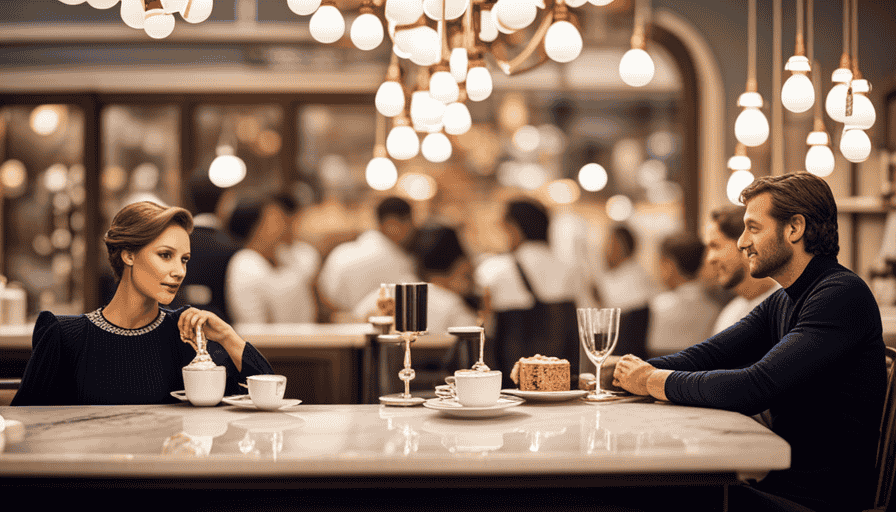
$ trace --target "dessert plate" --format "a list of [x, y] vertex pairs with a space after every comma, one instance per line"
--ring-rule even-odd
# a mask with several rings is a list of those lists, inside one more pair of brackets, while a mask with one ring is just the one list
[[513, 389], [502, 389], [500, 393], [516, 396], [530, 401], [553, 402], [558, 402], [565, 401], [585, 396], [589, 392], [585, 390], [551, 391], [536, 391]]
[[448, 415], [464, 418], [486, 418], [499, 416], [505, 414], [508, 408], [522, 404], [526, 401], [520, 397], [502, 395], [495, 405], [483, 407], [467, 407], [452, 399], [447, 400], [439, 398], [429, 399], [423, 403], [424, 407], [436, 410]]
[[595, 399], [591, 399], [584, 395], [581, 400], [592, 404], [611, 403], [626, 403], [635, 402], [652, 401], [653, 397], [647, 396], [626, 394], [624, 395], [611, 396]]
[[282, 410], [290, 408], [300, 404], [302, 401], [298, 399], [281, 399], [281, 405], [275, 409], [260, 409], [254, 404], [249, 395], [236, 395], [229, 397], [225, 397], [221, 400], [227, 404], [246, 409], [265, 410]]

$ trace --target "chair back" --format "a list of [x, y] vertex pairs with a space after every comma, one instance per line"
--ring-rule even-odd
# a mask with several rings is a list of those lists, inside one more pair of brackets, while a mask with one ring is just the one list
[[896, 474], [896, 437], [896, 388], [896, 349], [888, 346], [885, 349], [887, 368], [887, 389], [881, 423], [876, 463], [876, 474], [878, 478], [874, 503], [876, 509], [887, 509], [893, 491], [894, 481]]

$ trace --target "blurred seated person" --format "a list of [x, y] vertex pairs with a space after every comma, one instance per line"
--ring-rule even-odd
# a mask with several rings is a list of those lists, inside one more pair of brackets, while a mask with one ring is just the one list
[[[206, 168], [202, 167], [193, 172], [188, 183], [188, 191], [194, 207], [193, 230], [190, 235], [192, 267], [204, 269], [226, 269], [233, 255], [240, 249], [240, 245], [233, 239], [224, 227], [216, 212], [219, 202], [224, 190], [211, 182]], [[225, 282], [223, 273], [207, 271], [187, 273], [176, 297], [171, 303], [172, 307], [190, 304], [196, 307], [213, 312], [226, 322], [232, 322], [227, 308], [225, 290]]]
[[[615, 224], [610, 231], [603, 255], [605, 267], [596, 281], [595, 292], [600, 307], [621, 309], [620, 334], [615, 352], [646, 356], [647, 335], [650, 317], [649, 312], [649, 302], [657, 293], [656, 285], [648, 273], [638, 261], [636, 255], [638, 247], [637, 239], [630, 229], [623, 224]], [[586, 357], [584, 363], [593, 367]]]
[[668, 291], [662, 293], [653, 298], [650, 304], [650, 323], [647, 347], [647, 351], [650, 356], [670, 354], [700, 342], [710, 335], [711, 328], [718, 315], [719, 307], [705, 292], [701, 283], [696, 278], [703, 262], [705, 245], [693, 234], [683, 232], [665, 237], [660, 246], [659, 266], [662, 280]]
[[539, 354], [564, 358], [570, 361], [573, 371], [579, 368], [578, 338], [575, 302], [579, 279], [574, 269], [558, 259], [547, 243], [549, 218], [544, 207], [533, 200], [525, 199], [508, 202], [501, 224], [509, 238], [509, 252], [487, 258], [475, 270], [477, 285], [490, 290], [490, 305], [495, 314], [493, 350], [498, 368], [504, 373], [505, 383], [509, 385], [509, 374], [518, 358]]
[[275, 271], [280, 274], [284, 282], [289, 282], [296, 286], [295, 293], [299, 295], [298, 302], [308, 306], [294, 310], [291, 322], [306, 323], [312, 323], [317, 321], [317, 299], [314, 288], [314, 284], [321, 265], [321, 256], [317, 249], [310, 244], [300, 239], [299, 228], [302, 211], [295, 199], [287, 194], [280, 194], [274, 198], [287, 214], [288, 238], [287, 242], [278, 246], [275, 251], [276, 266]]
[[316, 305], [304, 272], [294, 270], [278, 261], [277, 255], [290, 241], [288, 215], [283, 202], [275, 198], [247, 198], [240, 199], [231, 215], [229, 226], [231, 232], [243, 242], [243, 247], [232, 258], [226, 270], [226, 290], [229, 308], [236, 323], [297, 323], [314, 321]]
[[[160, 307], [173, 299], [186, 274], [191, 251], [189, 235], [193, 220], [187, 210], [143, 201], [128, 205], [118, 212], [104, 238], [113, 272], [120, 282], [110, 303], [90, 313], [74, 316], [56, 316], [44, 310], [38, 317], [32, 339], [32, 354], [12, 405], [85, 405], [170, 403], [178, 401], [169, 393], [184, 389], [182, 370], [195, 356], [195, 332], [201, 327], [208, 341], [207, 349], [215, 363], [226, 368], [227, 376], [226, 394], [241, 394], [240, 383], [253, 374], [274, 373], [265, 358], [251, 345], [242, 340], [230, 326], [214, 313], [186, 306], [173, 311]], [[215, 269], [195, 269], [208, 272]]]
[[397, 197], [389, 197], [380, 202], [377, 208], [378, 229], [372, 229], [364, 232], [356, 240], [339, 245], [332, 250], [325, 260], [318, 277], [318, 288], [322, 299], [338, 312], [351, 313], [362, 299], [371, 292], [378, 289], [381, 283], [419, 282], [415, 272], [415, 261], [410, 253], [416, 230], [413, 222], [411, 206], [407, 201]]
[[615, 382], [630, 392], [689, 406], [718, 408], [753, 415], [770, 408], [771, 429], [791, 445], [790, 469], [770, 472], [764, 479], [728, 487], [729, 511], [780, 510], [802, 510], [799, 505], [820, 512], [858, 511], [870, 508], [876, 485], [875, 461], [886, 389], [886, 365], [880, 311], [871, 290], [860, 277], [838, 263], [837, 205], [826, 181], [806, 172], [758, 178], [741, 193], [741, 200], [746, 206], [745, 227], [737, 245], [747, 255], [750, 275], [757, 279], [770, 277], [782, 286], [730, 328], [676, 354], [644, 361], [626, 354], [615, 366]]
[[[478, 324], [476, 314], [470, 306], [468, 300], [473, 294], [473, 266], [471, 260], [464, 250], [454, 229], [442, 226], [430, 226], [421, 229], [417, 235], [414, 251], [417, 262], [418, 274], [422, 281], [429, 283], [428, 292], [428, 323], [427, 331], [431, 334], [445, 335], [449, 327], [458, 326], [470, 326]], [[362, 322], [366, 322], [368, 317], [379, 314], [376, 303], [379, 293], [378, 289], [372, 292], [360, 302], [354, 311], [355, 318]]]
[[711, 334], [717, 334], [738, 322], [757, 306], [774, 293], [781, 286], [771, 278], [756, 279], [749, 274], [749, 263], [746, 256], [737, 246], [737, 241], [744, 230], [744, 216], [747, 208], [740, 206], [730, 206], [713, 211], [711, 215], [712, 219], [707, 228], [706, 263], [710, 265], [715, 272], [718, 284], [724, 289], [733, 291], [737, 294], [720, 312], [714, 324]]

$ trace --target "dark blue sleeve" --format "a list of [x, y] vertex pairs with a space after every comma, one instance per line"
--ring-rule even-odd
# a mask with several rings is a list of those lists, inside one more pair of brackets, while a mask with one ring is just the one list
[[14, 406], [45, 405], [72, 405], [75, 388], [71, 379], [71, 368], [66, 365], [66, 357], [64, 356], [59, 321], [51, 312], [44, 311], [38, 316], [32, 338], [32, 353], [26, 367], [19, 389], [11, 403]]
[[[879, 311], [873, 297], [866, 286], [848, 286], [842, 281], [832, 280], [822, 284], [807, 297], [793, 328], [754, 363], [739, 369], [720, 369], [705, 371], [675, 371], [666, 379], [665, 390], [668, 399], [676, 403], [725, 409], [753, 415], [768, 408], [774, 400], [786, 392], [807, 383], [821, 374], [836, 375], [838, 362], [846, 354], [875, 334], [880, 335], [881, 323]], [[736, 346], [756, 341], [744, 336]], [[733, 327], [731, 334], [743, 335], [742, 331]], [[729, 334], [730, 328], [719, 335]]]
[[743, 367], [754, 362], [763, 356], [772, 345], [768, 340], [773, 339], [773, 326], [766, 320], [773, 301], [765, 300], [738, 322], [727, 329], [697, 344], [671, 355], [654, 358], [646, 362], [659, 369], [693, 372], [720, 369], [730, 369]]

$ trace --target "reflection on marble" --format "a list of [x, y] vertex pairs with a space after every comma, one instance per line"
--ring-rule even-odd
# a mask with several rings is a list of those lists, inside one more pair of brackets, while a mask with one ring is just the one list
[[656, 403], [594, 404], [573, 401], [551, 404], [522, 404], [503, 417], [476, 419], [450, 418], [425, 408], [398, 409], [374, 405], [303, 405], [290, 412], [249, 411], [233, 407], [195, 408], [187, 404], [147, 406], [80, 407], [1, 407], [0, 415], [25, 423], [25, 437], [20, 443], [8, 443], [0, 457], [0, 476], [17, 475], [205, 475], [308, 476], [371, 475], [582, 474], [767, 471], [789, 467], [790, 450], [787, 443], [750, 418], [737, 413]]

